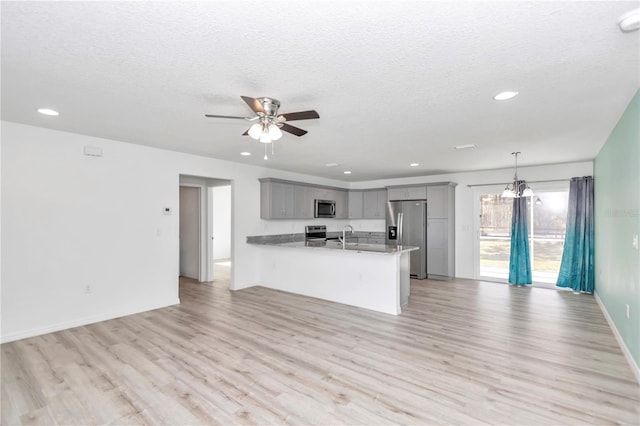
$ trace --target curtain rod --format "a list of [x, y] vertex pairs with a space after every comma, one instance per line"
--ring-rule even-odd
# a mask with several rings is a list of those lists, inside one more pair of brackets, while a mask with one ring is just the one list
[[[553, 180], [546, 180], [530, 181], [528, 180], [525, 182], [530, 183], [539, 183], [560, 182], [568, 182], [572, 179], [557, 179]], [[498, 183], [493, 183], [479, 184], [475, 184], [467, 185], [467, 187], [491, 186], [502, 185], [504, 185], [511, 182], [502, 182]]]

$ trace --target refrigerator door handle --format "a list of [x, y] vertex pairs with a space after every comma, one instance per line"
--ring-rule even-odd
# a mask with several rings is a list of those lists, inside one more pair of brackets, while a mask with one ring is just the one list
[[402, 247], [403, 243], [403, 213], [398, 213], [398, 220], [397, 218], [398, 230], [397, 234], [398, 236], [398, 241], [397, 245]]

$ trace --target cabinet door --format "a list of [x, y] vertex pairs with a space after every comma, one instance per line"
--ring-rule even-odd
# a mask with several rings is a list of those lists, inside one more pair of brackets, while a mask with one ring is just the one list
[[388, 188], [387, 192], [388, 196], [388, 200], [404, 200], [408, 198], [408, 194], [406, 190], [406, 188]]
[[448, 219], [428, 219], [427, 224], [427, 275], [449, 276], [448, 266], [449, 262], [448, 257]]
[[293, 218], [294, 212], [294, 187], [290, 184], [275, 182], [271, 182], [271, 219], [288, 219]]
[[448, 212], [450, 186], [446, 185], [440, 186], [427, 186], [427, 197], [428, 202], [427, 215], [430, 218], [448, 218], [449, 210]]
[[384, 219], [386, 200], [387, 197], [386, 190], [374, 190], [370, 191], [363, 191], [363, 217], [366, 219]]
[[387, 198], [387, 190], [385, 189], [381, 189], [375, 192], [377, 192], [377, 201], [376, 218], [384, 219], [385, 217]]
[[366, 219], [373, 219], [377, 218], [378, 210], [378, 191], [364, 191], [363, 196], [363, 217]]
[[388, 200], [408, 200], [425, 199], [427, 196], [427, 191], [426, 186], [414, 186], [410, 187], [388, 188]]
[[412, 200], [421, 199], [425, 199], [427, 196], [427, 190], [426, 186], [420, 186], [416, 187], [408, 187], [407, 189], [407, 193], [408, 199], [414, 199]]
[[347, 191], [335, 190], [334, 193], [334, 199], [336, 203], [336, 208], [335, 219], [347, 219], [348, 217], [349, 204]]
[[349, 191], [348, 200], [349, 204], [348, 209], [348, 219], [359, 219], [363, 218], [363, 191]]
[[293, 217], [296, 219], [309, 219], [314, 217], [314, 207], [313, 188], [301, 185], [296, 185], [294, 188], [294, 213]]

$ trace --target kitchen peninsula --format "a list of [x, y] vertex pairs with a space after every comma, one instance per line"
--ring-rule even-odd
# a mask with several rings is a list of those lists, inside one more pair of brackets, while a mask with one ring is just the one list
[[260, 246], [257, 266], [260, 278], [260, 286], [322, 299], [395, 315], [400, 314], [402, 308], [408, 301], [410, 284], [409, 269], [409, 252], [419, 248], [406, 246], [398, 247], [381, 244], [347, 243], [345, 247], [338, 241], [311, 242], [284, 236], [247, 237], [247, 243]]

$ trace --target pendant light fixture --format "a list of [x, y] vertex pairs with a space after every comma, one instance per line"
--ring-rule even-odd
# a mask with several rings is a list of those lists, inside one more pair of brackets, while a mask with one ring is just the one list
[[511, 198], [530, 197], [534, 195], [533, 191], [531, 189], [526, 182], [526, 181], [518, 179], [517, 170], [517, 159], [520, 152], [512, 152], [515, 158], [515, 172], [514, 179], [513, 183], [507, 185], [501, 196], [501, 197], [506, 198]]

